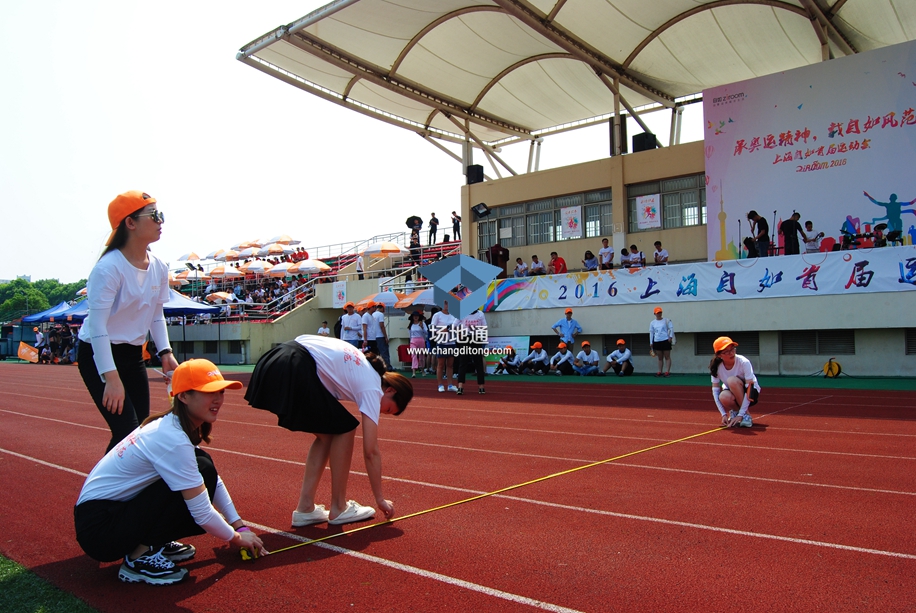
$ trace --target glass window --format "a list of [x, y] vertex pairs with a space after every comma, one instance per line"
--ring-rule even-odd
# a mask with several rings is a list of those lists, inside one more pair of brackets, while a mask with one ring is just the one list
[[612, 204], [599, 204], [584, 207], [583, 222], [585, 225], [585, 237], [598, 237], [613, 233], [612, 218]]

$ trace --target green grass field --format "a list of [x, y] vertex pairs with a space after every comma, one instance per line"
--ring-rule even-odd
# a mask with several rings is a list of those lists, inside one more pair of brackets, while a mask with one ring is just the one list
[[0, 555], [0, 591], [3, 595], [0, 599], [0, 611], [14, 613], [96, 613], [96, 609], [92, 608], [74, 596], [57, 588], [20, 565]]

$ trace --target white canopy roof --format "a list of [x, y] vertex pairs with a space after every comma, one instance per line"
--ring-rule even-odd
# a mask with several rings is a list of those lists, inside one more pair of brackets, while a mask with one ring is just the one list
[[338, 0], [242, 47], [237, 59], [310, 93], [428, 137], [463, 143], [468, 136], [477, 146], [531, 139], [552, 132], [606, 121], [615, 111], [615, 89], [620, 95], [620, 112], [675, 106], [697, 99], [703, 89], [916, 39], [916, 0], [405, 0]]

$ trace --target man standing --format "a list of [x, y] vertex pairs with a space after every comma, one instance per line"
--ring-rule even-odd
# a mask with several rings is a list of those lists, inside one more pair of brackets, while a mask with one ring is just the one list
[[385, 323], [385, 312], [384, 314], [385, 305], [381, 303], [377, 303], [375, 307], [375, 311], [372, 315], [376, 321], [378, 330], [376, 340], [379, 355], [385, 362], [390, 371], [392, 367], [390, 358], [389, 345], [389, 340]]
[[661, 241], [655, 241], [654, 246], [655, 246], [654, 259], [656, 265], [667, 265], [669, 255], [667, 251], [662, 246]]
[[754, 210], [752, 210], [746, 215], [751, 226], [751, 233], [757, 248], [758, 253], [757, 257], [768, 257], [770, 239], [769, 234], [769, 229], [767, 221]]
[[570, 307], [565, 310], [565, 317], [557, 322], [552, 326], [552, 330], [560, 337], [560, 340], [570, 346], [574, 345], [575, 337], [584, 331], [578, 322], [572, 318], [573, 311]]
[[457, 241], [461, 241], [461, 235], [460, 231], [461, 225], [461, 217], [454, 211], [452, 211], [451, 216], [453, 226], [453, 235], [452, 239]]
[[599, 258], [599, 270], [609, 270], [613, 269], [613, 264], [614, 252], [613, 248], [609, 246], [609, 242], [607, 238], [602, 238], [602, 248], [600, 249], [598, 254]]
[[813, 222], [809, 220], [805, 222], [805, 236], [804, 240], [806, 245], [806, 253], [817, 253], [820, 249], [820, 239], [824, 237], [824, 232], [816, 232], [813, 227]]
[[356, 264], [356, 268], [358, 275], [358, 280], [364, 280], [364, 262], [363, 257], [360, 253], [357, 258]]
[[629, 267], [632, 268], [640, 268], [645, 267], [646, 262], [644, 254], [639, 250], [635, 244], [630, 246]]
[[374, 316], [376, 304], [374, 301], [369, 301], [361, 317], [362, 335], [362, 349], [370, 351], [376, 354], [379, 354], [377, 339], [380, 333], [378, 326], [378, 322]]
[[358, 349], [360, 348], [359, 335], [362, 325], [360, 316], [355, 313], [355, 306], [353, 302], [347, 302], [344, 306], [346, 312], [341, 318], [341, 339], [349, 343]]
[[803, 241], [807, 238], [799, 222], [800, 216], [799, 212], [793, 212], [789, 219], [783, 221], [780, 226], [780, 233], [782, 233], [784, 240], [784, 255], [800, 254], [800, 249], [798, 235], [801, 234]]
[[564, 274], [568, 272], [568, 268], [564, 259], [558, 256], [557, 252], [551, 252], [551, 259], [548, 265], [548, 274]]
[[436, 240], [437, 230], [439, 223], [435, 213], [433, 212], [429, 221], [428, 240], [428, 245], [431, 246], [436, 244]]
[[612, 368], [618, 376], [628, 376], [632, 374], [634, 370], [632, 362], [632, 353], [626, 346], [626, 341], [623, 339], [618, 339], [616, 344], [617, 346], [616, 350], [607, 356], [607, 362], [601, 374], [605, 373]]

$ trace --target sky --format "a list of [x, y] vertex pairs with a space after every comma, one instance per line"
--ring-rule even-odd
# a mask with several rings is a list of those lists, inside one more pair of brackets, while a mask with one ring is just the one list
[[[193, 251], [201, 255], [242, 242], [287, 234], [309, 247], [342, 243], [405, 230], [406, 217], [436, 212], [441, 220], [460, 206], [460, 187], [466, 182], [460, 164], [411, 132], [360, 115], [285, 84], [234, 59], [243, 45], [326, 4], [323, 0], [268, 0], [264, 2], [129, 2], [108, 0], [5, 2], [0, 28], [0, 135], [0, 201], [7, 255], [0, 260], [0, 281], [22, 276], [70, 283], [87, 277], [108, 236], [107, 205], [118, 193], [137, 189], [153, 195], [166, 218], [161, 238], [151, 250], [177, 270], [181, 255]], [[541, 151], [541, 170], [606, 157], [608, 148], [606, 124], [546, 138]], [[702, 138], [702, 104], [687, 106], [682, 142]], [[519, 173], [527, 168], [528, 145], [506, 146], [501, 155]], [[658, 112], [645, 117], [662, 142], [667, 142], [670, 113]], [[479, 151], [475, 159], [492, 176]], [[629, 134], [642, 131], [631, 124]]]

